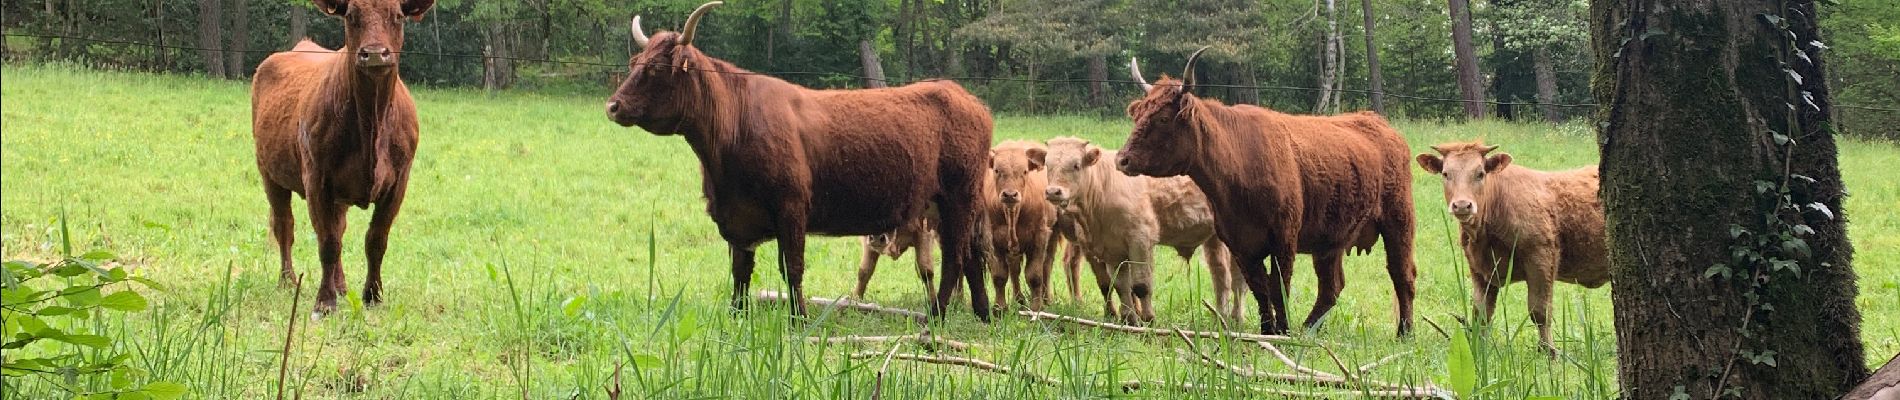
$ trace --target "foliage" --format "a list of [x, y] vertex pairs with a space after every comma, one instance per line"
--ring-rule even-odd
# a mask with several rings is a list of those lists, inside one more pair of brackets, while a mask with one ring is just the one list
[[[1825, 53], [1830, 89], [1836, 104], [1900, 108], [1900, 74], [1900, 3], [1887, 0], [1837, 0], [1834, 5], [1820, 7], [1820, 22], [1825, 39], [1831, 50]], [[1869, 110], [1849, 107], [1836, 107], [1836, 117], [1843, 133], [1900, 140], [1900, 111]]]
[[65, 218], [59, 220], [65, 258], [44, 265], [26, 260], [7, 261], [0, 273], [0, 326], [0, 348], [6, 351], [0, 372], [14, 383], [0, 383], [0, 391], [15, 391], [19, 381], [28, 378], [38, 378], [79, 399], [175, 399], [187, 392], [184, 385], [161, 381], [144, 382], [147, 372], [129, 362], [132, 356], [118, 340], [98, 330], [88, 330], [86, 322], [106, 318], [108, 312], [136, 312], [145, 310], [149, 303], [143, 295], [127, 287], [132, 281], [157, 290], [163, 287], [150, 279], [131, 275], [122, 267], [108, 266], [117, 257], [108, 252], [96, 251], [74, 256]]

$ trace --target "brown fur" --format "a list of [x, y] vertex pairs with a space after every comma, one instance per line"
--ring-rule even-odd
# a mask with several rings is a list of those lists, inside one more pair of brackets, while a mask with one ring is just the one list
[[868, 284], [874, 274], [880, 255], [896, 260], [912, 248], [916, 249], [915, 260], [918, 275], [927, 291], [934, 274], [932, 249], [928, 243], [936, 239], [935, 222], [934, 218], [926, 217], [904, 225], [898, 229], [888, 233], [867, 236], [863, 237], [863, 250], [858, 275], [858, 282], [853, 293], [855, 298], [864, 300]]
[[[666, 31], [653, 36], [644, 49], [630, 60], [630, 75], [610, 99], [609, 116], [623, 126], [638, 126], [656, 135], [682, 135], [699, 158], [708, 211], [732, 252], [734, 307], [743, 307], [754, 266], [754, 247], [765, 240], [777, 239], [783, 268], [794, 298], [801, 298], [806, 234], [865, 235], [889, 232], [922, 216], [933, 201], [940, 212], [939, 233], [944, 269], [930, 313], [941, 316], [960, 277], [965, 280], [977, 318], [987, 321], [991, 312], [981, 279], [985, 271], [984, 246], [977, 240], [984, 171], [987, 167], [992, 121], [988, 110], [979, 100], [951, 81], [932, 81], [894, 88], [858, 90], [811, 90], [778, 79], [749, 72], [678, 42], [682, 35]], [[804, 313], [803, 304], [796, 304], [793, 313]]]
[[[1005, 309], [1005, 287], [1012, 288], [1017, 303], [1026, 305], [1032, 310], [1041, 311], [1049, 300], [1048, 280], [1051, 264], [1050, 252], [1060, 239], [1052, 231], [1057, 216], [1056, 207], [1041, 195], [1048, 185], [1041, 161], [1030, 157], [1030, 151], [1043, 151], [1042, 145], [1034, 142], [1007, 141], [992, 149], [992, 168], [986, 182], [990, 189], [985, 191], [985, 207], [988, 214], [991, 243], [995, 259], [990, 260], [992, 287], [996, 292], [995, 302], [998, 309]], [[1030, 288], [1026, 299], [1023, 286], [1026, 280]]]
[[293, 192], [304, 198], [317, 235], [322, 272], [315, 311], [320, 314], [335, 310], [337, 296], [344, 292], [345, 278], [339, 262], [348, 206], [376, 206], [364, 244], [368, 265], [362, 296], [367, 305], [382, 302], [381, 266], [390, 228], [406, 194], [406, 184], [418, 141], [416, 108], [398, 74], [397, 59], [401, 52], [403, 19], [418, 19], [434, 3], [429, 0], [316, 0], [319, 9], [346, 20], [345, 47], [333, 52], [305, 39], [290, 52], [275, 53], [258, 66], [252, 86], [252, 116], [258, 166], [271, 211], [271, 230], [280, 254], [280, 284], [288, 284], [295, 275], [291, 254], [294, 225], [290, 196]]
[[[1084, 140], [1073, 138], [1050, 139], [1048, 153], [1044, 155], [1051, 184], [1047, 193], [1051, 201], [1072, 206], [1076, 225], [1105, 302], [1104, 314], [1128, 322], [1148, 322], [1154, 319], [1152, 302], [1154, 247], [1158, 245], [1174, 248], [1181, 257], [1191, 258], [1197, 247], [1204, 248], [1218, 304], [1229, 313], [1238, 313], [1238, 297], [1230, 298], [1228, 293], [1240, 289], [1231, 285], [1230, 258], [1225, 247], [1214, 235], [1213, 217], [1204, 195], [1186, 177], [1170, 178], [1131, 177], [1114, 171], [1106, 161], [1115, 158], [1115, 151], [1101, 149]], [[1121, 307], [1118, 313], [1114, 300], [1120, 298]]]
[[1509, 283], [1528, 281], [1529, 316], [1539, 329], [1541, 347], [1555, 354], [1549, 328], [1549, 310], [1554, 282], [1563, 281], [1596, 289], [1610, 280], [1604, 217], [1598, 194], [1599, 177], [1595, 166], [1557, 172], [1536, 171], [1513, 164], [1509, 153], [1486, 155], [1496, 147], [1476, 143], [1455, 143], [1432, 146], [1439, 154], [1423, 153], [1415, 157], [1423, 170], [1440, 175], [1445, 182], [1445, 197], [1460, 222], [1460, 243], [1466, 255], [1479, 313], [1489, 320], [1494, 311], [1498, 294]]
[[1081, 298], [1079, 282], [1079, 267], [1082, 257], [1082, 241], [1077, 224], [1073, 216], [1076, 211], [1070, 205], [1054, 205], [1057, 212], [1056, 223], [1051, 227], [1055, 234], [1049, 249], [1052, 257], [1059, 243], [1067, 242], [1067, 246], [1061, 246], [1063, 250], [1062, 264], [1065, 275], [1065, 280], [1070, 291], [1072, 300], [1079, 302]]
[[[1125, 173], [1158, 176], [1189, 176], [1206, 194], [1213, 207], [1219, 237], [1230, 247], [1260, 307], [1262, 333], [1281, 333], [1288, 330], [1285, 295], [1296, 253], [1313, 254], [1319, 283], [1318, 298], [1304, 325], [1314, 327], [1336, 303], [1344, 284], [1343, 257], [1350, 248], [1366, 252], [1378, 239], [1384, 239], [1387, 269], [1395, 288], [1399, 335], [1410, 333], [1415, 279], [1412, 249], [1414, 225], [1407, 146], [1403, 138], [1376, 114], [1365, 112], [1334, 116], [1294, 116], [1251, 105], [1226, 105], [1188, 93], [1180, 81], [1163, 77], [1144, 98], [1131, 104], [1128, 110], [1136, 125], [1116, 165]], [[1271, 271], [1264, 260], [1271, 258]]]

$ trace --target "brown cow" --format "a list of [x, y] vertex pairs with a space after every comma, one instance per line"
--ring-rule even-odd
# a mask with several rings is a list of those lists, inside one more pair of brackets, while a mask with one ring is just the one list
[[864, 300], [868, 284], [874, 274], [881, 255], [896, 260], [912, 248], [916, 249], [915, 260], [918, 275], [927, 289], [934, 273], [932, 250], [928, 243], [936, 238], [934, 218], [925, 217], [904, 225], [898, 229], [888, 233], [871, 235], [863, 237], [863, 252], [858, 273], [858, 282], [853, 293], [853, 298]]
[[376, 204], [364, 246], [368, 264], [362, 295], [363, 302], [372, 305], [382, 303], [381, 269], [389, 231], [405, 196], [407, 180], [418, 142], [418, 124], [415, 106], [398, 74], [397, 61], [402, 49], [404, 19], [420, 20], [434, 0], [314, 0], [319, 10], [346, 20], [344, 46], [335, 52], [304, 39], [289, 52], [274, 53], [258, 66], [253, 83], [253, 128], [258, 166], [271, 211], [271, 229], [281, 257], [280, 285], [289, 283], [295, 274], [291, 257], [294, 224], [290, 197], [293, 192], [304, 198], [317, 236], [322, 272], [314, 311], [319, 314], [335, 311], [337, 296], [345, 291], [345, 278], [339, 262], [348, 206], [363, 208]]
[[[1396, 291], [1399, 335], [1409, 334], [1416, 273], [1412, 253], [1414, 225], [1408, 149], [1404, 139], [1376, 114], [1365, 112], [1336, 116], [1294, 116], [1251, 105], [1228, 105], [1194, 95], [1193, 63], [1201, 50], [1188, 59], [1183, 81], [1165, 77], [1147, 88], [1147, 95], [1127, 108], [1136, 125], [1116, 164], [1123, 173], [1156, 176], [1188, 176], [1204, 191], [1213, 207], [1219, 237], [1230, 247], [1260, 307], [1262, 333], [1278, 334], [1288, 329], [1285, 297], [1296, 252], [1313, 254], [1319, 285], [1318, 298], [1304, 324], [1313, 328], [1334, 305], [1344, 285], [1343, 258], [1348, 249], [1367, 251], [1381, 238], [1384, 242], [1387, 269]], [[1131, 59], [1131, 72], [1141, 81], [1137, 65]], [[1268, 271], [1264, 259], [1271, 257], [1273, 270]]]
[[1605, 233], [1605, 221], [1598, 193], [1599, 180], [1596, 166], [1557, 172], [1544, 172], [1516, 166], [1507, 152], [1486, 156], [1498, 147], [1474, 143], [1451, 143], [1431, 146], [1438, 154], [1422, 153], [1415, 157], [1424, 170], [1442, 176], [1449, 211], [1460, 223], [1460, 242], [1466, 256], [1479, 313], [1488, 321], [1495, 309], [1497, 296], [1504, 286], [1517, 281], [1528, 281], [1529, 316], [1539, 329], [1540, 345], [1553, 356], [1555, 351], [1547, 321], [1554, 282], [1561, 281], [1596, 289], [1611, 280]]
[[[1181, 257], [1191, 258], [1197, 247], [1206, 249], [1206, 261], [1213, 280], [1216, 300], [1227, 313], [1238, 314], [1238, 296], [1230, 297], [1229, 293], [1240, 289], [1231, 284], [1230, 258], [1224, 246], [1214, 235], [1213, 217], [1204, 196], [1188, 179], [1135, 177], [1116, 172], [1102, 160], [1115, 158], [1114, 150], [1104, 150], [1081, 139], [1066, 137], [1049, 140], [1047, 153], [1032, 152], [1030, 156], [1046, 160], [1050, 184], [1045, 194], [1052, 203], [1071, 205], [1083, 245], [1105, 302], [1104, 314], [1128, 322], [1153, 321], [1152, 298], [1154, 246], [1159, 245], [1174, 248]], [[1117, 312], [1114, 297], [1120, 297], [1121, 309]]]
[[[998, 309], [1005, 309], [1005, 287], [1012, 288], [1017, 304], [1027, 303], [1030, 310], [1042, 311], [1049, 298], [1048, 280], [1051, 263], [1050, 253], [1060, 238], [1051, 232], [1058, 213], [1054, 205], [1038, 194], [1043, 193], [1047, 186], [1047, 177], [1042, 172], [1042, 160], [1030, 158], [1029, 153], [1043, 151], [1042, 144], [1022, 141], [1009, 141], [997, 145], [991, 152], [992, 169], [987, 180], [990, 189], [984, 192], [994, 259], [990, 260], [991, 279], [997, 294], [995, 300]], [[1023, 286], [1025, 279], [1030, 287], [1026, 302]]]
[[[754, 266], [754, 247], [768, 238], [779, 241], [781, 267], [795, 298], [801, 298], [806, 234], [866, 235], [890, 232], [923, 216], [933, 201], [939, 211], [938, 231], [945, 261], [931, 315], [942, 315], [959, 278], [965, 279], [974, 313], [985, 322], [991, 317], [983, 282], [986, 247], [975, 238], [982, 218], [980, 204], [992, 133], [991, 115], [981, 101], [952, 81], [934, 81], [893, 88], [858, 90], [814, 90], [742, 69], [726, 61], [711, 57], [691, 45], [698, 20], [721, 1], [703, 4], [689, 16], [680, 33], [663, 32], [647, 38], [635, 19], [632, 35], [644, 49], [630, 60], [630, 74], [606, 104], [609, 117], [622, 126], [637, 126], [656, 135], [681, 135], [699, 158], [708, 211], [729, 246], [732, 260], [734, 307], [744, 308]], [[803, 301], [794, 302], [794, 314], [804, 313]]]

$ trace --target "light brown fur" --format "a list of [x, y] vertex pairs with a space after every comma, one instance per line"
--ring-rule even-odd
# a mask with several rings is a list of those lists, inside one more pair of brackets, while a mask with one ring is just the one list
[[864, 299], [868, 284], [874, 274], [880, 255], [896, 260], [912, 248], [916, 250], [915, 259], [917, 274], [922, 281], [927, 292], [934, 275], [932, 242], [936, 240], [935, 223], [934, 217], [925, 217], [905, 225], [889, 233], [862, 237], [863, 248], [860, 266], [858, 272], [858, 282], [853, 293], [854, 298]]
[[[1075, 138], [1058, 138], [1048, 141], [1049, 149], [1046, 158], [1051, 184], [1048, 194], [1051, 200], [1073, 206], [1076, 224], [1105, 302], [1104, 314], [1130, 322], [1147, 322], [1155, 319], [1152, 302], [1154, 247], [1158, 245], [1174, 248], [1183, 258], [1191, 258], [1197, 247], [1204, 248], [1217, 299], [1225, 313], [1238, 314], [1238, 290], [1226, 248], [1214, 235], [1213, 216], [1204, 196], [1187, 178], [1132, 177], [1115, 171], [1108, 163], [1116, 154]], [[1118, 312], [1113, 298], [1119, 298], [1121, 306]]]
[[[1042, 152], [1044, 147], [1039, 143], [1009, 140], [992, 148], [992, 168], [986, 180], [989, 189], [984, 192], [994, 259], [989, 261], [992, 287], [996, 292], [995, 303], [999, 310], [1007, 309], [1004, 293], [1006, 287], [1011, 289], [1017, 303], [1027, 305], [1030, 310], [1042, 311], [1050, 296], [1048, 282], [1052, 258], [1050, 253], [1059, 239], [1053, 232], [1057, 216], [1055, 206], [1042, 195], [1048, 185], [1041, 160], [1029, 157], [1031, 151]], [[1027, 296], [1023, 287], [1024, 282], [1029, 286]]]
[[1439, 154], [1423, 153], [1415, 157], [1423, 170], [1440, 175], [1446, 184], [1445, 198], [1460, 221], [1460, 243], [1467, 258], [1476, 306], [1487, 321], [1495, 311], [1497, 296], [1504, 286], [1516, 282], [1527, 282], [1530, 317], [1539, 329], [1541, 347], [1555, 354], [1549, 327], [1549, 310], [1554, 282], [1570, 282], [1594, 289], [1610, 281], [1604, 217], [1598, 195], [1599, 177], [1595, 166], [1555, 172], [1536, 171], [1513, 164], [1509, 153], [1487, 154], [1496, 148], [1478, 143], [1455, 143], [1432, 146]]

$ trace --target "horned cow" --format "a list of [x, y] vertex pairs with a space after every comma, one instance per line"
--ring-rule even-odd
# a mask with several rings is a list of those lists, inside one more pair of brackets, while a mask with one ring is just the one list
[[[1218, 236], [1229, 246], [1260, 308], [1262, 333], [1278, 334], [1288, 330], [1285, 295], [1296, 253], [1313, 254], [1319, 286], [1318, 298], [1304, 323], [1314, 327], [1335, 304], [1344, 285], [1343, 258], [1349, 248], [1367, 252], [1379, 239], [1384, 241], [1387, 271], [1394, 285], [1400, 336], [1410, 333], [1416, 271], [1412, 256], [1414, 224], [1408, 149], [1404, 139], [1376, 114], [1365, 112], [1334, 116], [1294, 116], [1251, 105], [1229, 105], [1194, 95], [1193, 63], [1206, 47], [1190, 55], [1182, 81], [1164, 77], [1150, 86], [1131, 58], [1131, 71], [1148, 93], [1127, 108], [1135, 124], [1127, 145], [1114, 162], [1123, 173], [1161, 177], [1188, 176], [1206, 195], [1213, 208]], [[1264, 263], [1271, 258], [1272, 270]]]
[[[622, 126], [637, 126], [655, 135], [681, 135], [698, 157], [708, 212], [728, 245], [732, 261], [733, 307], [744, 308], [755, 262], [755, 246], [769, 239], [778, 241], [780, 262], [793, 298], [801, 299], [806, 234], [867, 235], [889, 232], [923, 216], [933, 202], [938, 210], [943, 270], [930, 314], [941, 316], [959, 279], [964, 279], [976, 317], [988, 322], [991, 312], [983, 283], [985, 246], [977, 240], [981, 214], [982, 189], [993, 125], [988, 108], [953, 81], [931, 81], [894, 88], [855, 90], [813, 90], [741, 68], [705, 54], [692, 45], [700, 18], [722, 1], [703, 4], [688, 17], [680, 32], [662, 32], [648, 38], [634, 18], [632, 36], [643, 49], [629, 60], [630, 74], [606, 103], [609, 118]], [[793, 314], [804, 314], [804, 301], [794, 301]]]
[[1422, 153], [1415, 158], [1423, 170], [1442, 176], [1449, 213], [1460, 222], [1460, 244], [1466, 256], [1478, 313], [1488, 320], [1495, 311], [1497, 297], [1504, 286], [1521, 280], [1528, 284], [1529, 317], [1538, 328], [1541, 346], [1548, 354], [1556, 354], [1549, 327], [1549, 310], [1554, 282], [1569, 282], [1596, 289], [1611, 280], [1605, 232], [1605, 221], [1598, 193], [1599, 179], [1596, 166], [1556, 172], [1537, 171], [1514, 164], [1509, 153], [1488, 154], [1498, 148], [1480, 143], [1450, 143], [1430, 146], [1438, 154]]
[[322, 271], [315, 308], [317, 315], [335, 311], [337, 295], [345, 292], [345, 278], [339, 261], [348, 208], [375, 205], [364, 244], [368, 267], [361, 296], [365, 304], [375, 305], [383, 302], [381, 272], [390, 229], [406, 195], [407, 182], [419, 139], [416, 108], [397, 71], [405, 20], [420, 20], [434, 0], [313, 0], [319, 11], [345, 20], [344, 45], [335, 52], [303, 39], [291, 51], [272, 54], [257, 67], [252, 86], [252, 118], [257, 164], [271, 212], [271, 231], [280, 253], [280, 284], [289, 284], [295, 277], [291, 251], [295, 236], [291, 194], [302, 196], [317, 237]]

